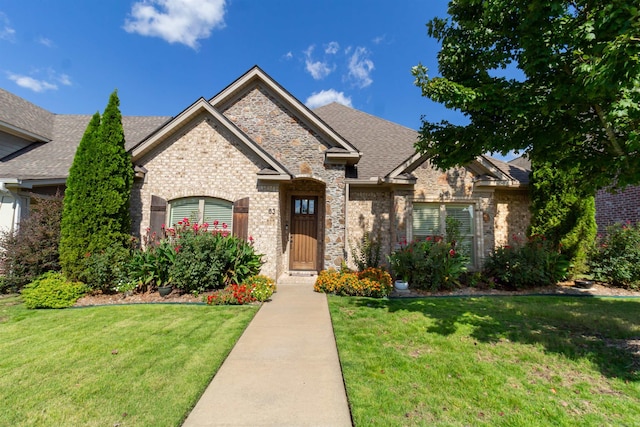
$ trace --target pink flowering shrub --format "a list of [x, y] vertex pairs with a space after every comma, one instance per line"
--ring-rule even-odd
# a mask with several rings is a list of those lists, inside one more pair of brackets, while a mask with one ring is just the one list
[[421, 241], [401, 242], [400, 247], [392, 253], [389, 259], [392, 270], [397, 278], [408, 282], [412, 288], [432, 290], [450, 289], [460, 285], [459, 278], [467, 269], [468, 257], [456, 249], [455, 242], [446, 242], [441, 236], [434, 236]]
[[201, 224], [193, 223], [187, 218], [183, 218], [175, 227], [163, 228], [163, 235], [150, 234], [150, 229], [145, 237], [143, 248], [138, 249], [132, 258], [131, 267], [131, 276], [133, 280], [152, 287], [164, 285], [171, 285], [186, 292], [201, 292], [211, 289], [217, 289], [232, 283], [240, 283], [247, 278], [258, 273], [262, 264], [262, 255], [255, 252], [252, 238], [247, 242], [233, 235], [226, 224], [215, 221], [211, 225], [207, 223]]
[[553, 284], [566, 277], [569, 265], [568, 261], [544, 236], [538, 235], [529, 237], [526, 241], [521, 243], [515, 234], [512, 239], [514, 244], [498, 248], [489, 256], [484, 265], [484, 274], [492, 282], [499, 287], [510, 289], [520, 289]]

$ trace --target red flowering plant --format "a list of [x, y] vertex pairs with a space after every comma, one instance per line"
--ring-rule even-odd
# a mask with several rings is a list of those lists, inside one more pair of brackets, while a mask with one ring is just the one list
[[389, 256], [389, 263], [397, 279], [401, 279], [409, 283], [411, 287], [431, 290], [450, 289], [460, 285], [459, 278], [466, 271], [469, 258], [457, 245], [459, 238], [459, 221], [452, 218], [447, 218], [446, 236], [429, 236], [422, 240], [417, 239], [411, 242], [404, 240], [399, 243], [398, 249]]
[[256, 298], [252, 294], [253, 286], [242, 284], [243, 285], [234, 284], [230, 284], [223, 289], [216, 291], [212, 294], [206, 297], [206, 301], [208, 305], [241, 305], [255, 302]]
[[263, 255], [256, 253], [253, 243], [253, 237], [246, 241], [231, 234], [228, 225], [215, 220], [211, 223], [196, 224], [185, 218], [173, 228], [168, 230], [168, 237], [178, 249], [175, 260], [170, 270], [176, 287], [187, 292], [203, 292], [209, 289], [215, 289], [234, 283], [242, 283], [246, 279], [254, 275], [258, 274], [263, 263], [262, 259]]

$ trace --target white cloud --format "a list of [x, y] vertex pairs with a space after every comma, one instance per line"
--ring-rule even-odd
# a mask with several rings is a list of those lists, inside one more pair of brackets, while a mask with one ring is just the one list
[[306, 59], [305, 58], [306, 69], [311, 75], [315, 80], [320, 80], [326, 77], [334, 71], [336, 67], [335, 66], [330, 66], [328, 62], [324, 61], [314, 61], [312, 56], [315, 46], [311, 44], [304, 52]]
[[54, 45], [53, 41], [52, 40], [45, 37], [39, 37], [37, 41], [41, 44], [47, 47], [53, 47]]
[[337, 42], [333, 41], [332, 40], [325, 48], [325, 53], [328, 54], [336, 54], [339, 50], [339, 45]]
[[11, 27], [10, 22], [7, 16], [2, 12], [0, 12], [0, 40], [6, 40], [11, 42], [15, 42], [15, 30]]
[[382, 35], [382, 36], [375, 37], [372, 41], [373, 43], [377, 45], [381, 43], [386, 40], [386, 35]]
[[56, 84], [52, 83], [42, 80], [38, 80], [28, 76], [21, 75], [10, 73], [8, 73], [8, 78], [13, 81], [19, 86], [29, 89], [35, 92], [43, 92], [47, 90], [57, 90], [58, 86]]
[[348, 78], [355, 82], [356, 86], [360, 88], [364, 88], [370, 85], [373, 81], [371, 77], [371, 73], [374, 69], [374, 63], [369, 58], [368, 60], [369, 52], [365, 47], [357, 47], [349, 60], [348, 65], [349, 72], [348, 73]]
[[[67, 74], [58, 74], [52, 67], [47, 69], [34, 70], [28, 75], [24, 75], [8, 72], [7, 73], [8, 78], [13, 81], [19, 86], [29, 89], [35, 92], [43, 92], [49, 90], [58, 90], [58, 85], [71, 86], [72, 82], [70, 78]], [[46, 74], [46, 78], [40, 78], [41, 74]]]
[[170, 43], [182, 43], [194, 49], [198, 48], [198, 40], [208, 38], [214, 28], [224, 28], [225, 0], [142, 0], [133, 4], [130, 16], [125, 21], [124, 29], [128, 32], [148, 36], [160, 37]]
[[71, 86], [72, 84], [72, 83], [68, 75], [64, 74], [60, 74], [55, 78], [59, 81], [58, 82], [66, 86]]
[[287, 52], [284, 56], [285, 59], [289, 60], [293, 58], [293, 54], [290, 50], [289, 52]]
[[332, 88], [328, 90], [323, 90], [319, 92], [315, 92], [306, 100], [305, 105], [309, 108], [313, 109], [334, 102], [350, 107], [352, 107], [352, 103], [350, 97], [345, 96], [343, 92], [338, 92]]
[[335, 70], [335, 66], [331, 68], [326, 62], [316, 61], [314, 62], [308, 59], [306, 61], [306, 69], [316, 81], [324, 78], [328, 75]]

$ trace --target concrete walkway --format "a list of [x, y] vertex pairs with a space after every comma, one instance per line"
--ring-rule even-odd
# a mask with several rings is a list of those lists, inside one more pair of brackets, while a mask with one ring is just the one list
[[262, 306], [184, 423], [183, 427], [218, 426], [327, 426], [336, 427], [352, 425], [325, 294], [314, 293], [308, 278], [299, 280], [305, 284], [280, 284], [272, 300]]

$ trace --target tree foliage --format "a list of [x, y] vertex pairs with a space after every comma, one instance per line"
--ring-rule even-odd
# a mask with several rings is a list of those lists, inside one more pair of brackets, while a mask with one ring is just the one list
[[[527, 153], [532, 161], [551, 162], [561, 170], [569, 170], [578, 165], [576, 184], [589, 191], [612, 184], [619, 187], [640, 182], [640, 10], [637, 0], [456, 0], [449, 3], [448, 18], [435, 18], [427, 24], [428, 34], [442, 43], [438, 59], [440, 77], [429, 77], [425, 66], [417, 65], [412, 72], [424, 96], [464, 113], [469, 120], [469, 125], [455, 125], [447, 122], [433, 123], [424, 120], [417, 149], [428, 154], [437, 166], [444, 168], [467, 163], [481, 153], [517, 150]], [[515, 68], [517, 78], [507, 78]]]
[[535, 235], [542, 235], [551, 241], [553, 247], [558, 248], [571, 262], [570, 274], [576, 275], [586, 271], [588, 253], [597, 235], [597, 227], [595, 219], [595, 197], [591, 194], [585, 194], [575, 184], [575, 180], [580, 171], [577, 167], [567, 171], [561, 171], [550, 163], [534, 164], [533, 169], [531, 187], [531, 199], [532, 220], [530, 234]]
[[61, 228], [60, 259], [64, 272], [72, 279], [80, 279], [84, 265], [84, 258], [89, 254], [103, 251], [110, 247], [126, 245], [129, 238], [130, 226], [129, 205], [131, 189], [133, 181], [133, 171], [129, 154], [125, 150], [124, 134], [117, 92], [113, 92], [102, 116], [97, 113], [92, 117], [76, 152], [67, 182]]

